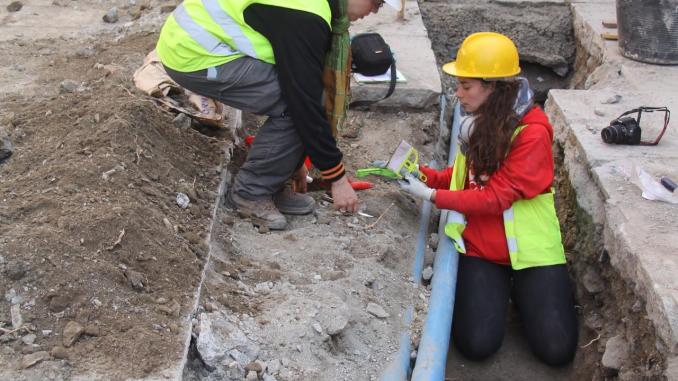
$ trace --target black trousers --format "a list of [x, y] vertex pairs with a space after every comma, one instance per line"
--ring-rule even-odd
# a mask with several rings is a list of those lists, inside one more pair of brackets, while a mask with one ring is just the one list
[[490, 356], [500, 348], [505, 332], [507, 311], [510, 297], [515, 302], [523, 322], [528, 342], [535, 355], [543, 362], [552, 366], [560, 366], [569, 363], [574, 357], [577, 348], [578, 326], [570, 281], [565, 265], [558, 265], [530, 268], [522, 270], [512, 270], [510, 266], [499, 265], [476, 257], [460, 255], [456, 291], [452, 332], [454, 346], [466, 357], [473, 360], [481, 360]]

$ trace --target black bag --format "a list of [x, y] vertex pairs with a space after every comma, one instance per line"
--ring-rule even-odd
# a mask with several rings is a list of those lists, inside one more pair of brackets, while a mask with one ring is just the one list
[[391, 70], [391, 77], [388, 92], [383, 98], [376, 100], [362, 100], [351, 102], [349, 108], [367, 106], [387, 98], [392, 94], [395, 88], [397, 76], [394, 57], [389, 46], [378, 33], [365, 33], [354, 36], [351, 41], [352, 67], [352, 71], [368, 76], [373, 76], [383, 74], [390, 68]]

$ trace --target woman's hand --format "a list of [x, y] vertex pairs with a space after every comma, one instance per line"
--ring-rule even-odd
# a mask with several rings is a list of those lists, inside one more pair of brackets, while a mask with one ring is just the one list
[[423, 198], [421, 199], [432, 201], [434, 200], [433, 196], [434, 196], [435, 191], [419, 180], [410, 174], [409, 174], [402, 180], [398, 180], [401, 189], [407, 192], [416, 197]]

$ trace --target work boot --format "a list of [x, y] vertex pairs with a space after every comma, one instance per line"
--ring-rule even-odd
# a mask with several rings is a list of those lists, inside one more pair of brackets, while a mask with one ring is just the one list
[[254, 225], [260, 226], [264, 225], [268, 227], [269, 230], [285, 230], [287, 223], [286, 219], [275, 206], [271, 198], [266, 198], [259, 200], [248, 200], [239, 196], [236, 192], [230, 192], [229, 194], [232, 206], [236, 209], [241, 217], [247, 218], [251, 218]]
[[312, 197], [307, 194], [293, 192], [289, 186], [285, 186], [281, 191], [273, 195], [273, 201], [275, 205], [281, 213], [293, 215], [304, 215], [312, 213], [314, 209], [315, 201]]

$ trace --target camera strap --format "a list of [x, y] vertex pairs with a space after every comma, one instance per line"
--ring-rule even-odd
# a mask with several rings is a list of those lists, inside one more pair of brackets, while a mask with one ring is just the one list
[[652, 141], [642, 141], [638, 144], [643, 145], [657, 145], [663, 136], [668, 126], [670, 118], [670, 110], [666, 107], [647, 107], [644, 106], [624, 112], [616, 119], [618, 120], [625, 116], [630, 114], [637, 113], [636, 121], [640, 126], [641, 116], [643, 112], [665, 112], [664, 119], [664, 125], [658, 136]]

